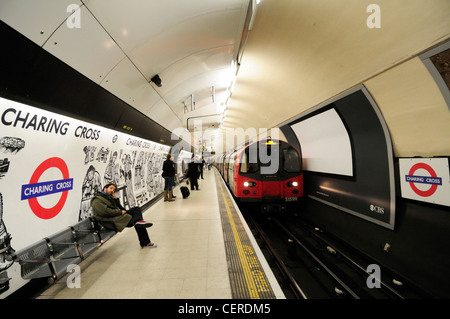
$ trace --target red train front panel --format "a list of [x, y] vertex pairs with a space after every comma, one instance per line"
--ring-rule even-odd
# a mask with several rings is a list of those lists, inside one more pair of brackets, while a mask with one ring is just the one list
[[[301, 159], [300, 152], [288, 143], [277, 141], [270, 141], [271, 146], [275, 145], [281, 149], [283, 153], [283, 157], [280, 161], [280, 166], [277, 173], [264, 175], [260, 173], [259, 166], [252, 171], [245, 167], [247, 159], [246, 156], [249, 150], [249, 146], [237, 152], [235, 161], [233, 167], [233, 181], [231, 182], [234, 195], [243, 201], [258, 202], [296, 202], [304, 195], [303, 184], [303, 176], [301, 168]], [[287, 162], [286, 158], [288, 154], [292, 159]], [[260, 141], [256, 143], [268, 143], [265, 141]]]
[[247, 178], [240, 176], [236, 179], [234, 190], [234, 194], [237, 198], [258, 200], [265, 199], [269, 200], [284, 199], [285, 202], [289, 202], [298, 201], [299, 197], [303, 197], [304, 190], [303, 189], [303, 175], [300, 175], [291, 179], [282, 181], [260, 181]]

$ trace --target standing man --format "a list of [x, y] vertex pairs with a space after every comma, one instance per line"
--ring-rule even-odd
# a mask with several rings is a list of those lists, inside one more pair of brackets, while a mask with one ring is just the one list
[[91, 200], [91, 205], [93, 209], [93, 216], [99, 221], [111, 222], [114, 224], [114, 228], [117, 232], [121, 232], [126, 227], [134, 227], [138, 236], [141, 248], [147, 247], [152, 248], [156, 247], [157, 245], [151, 242], [147, 232], [146, 228], [151, 227], [153, 224], [143, 220], [142, 212], [140, 207], [134, 207], [128, 210], [126, 210], [120, 203], [120, 199], [114, 194], [118, 187], [113, 183], [107, 183], [104, 187], [102, 192], [97, 193]]
[[191, 187], [190, 185], [191, 190], [195, 190], [193, 189], [199, 190], [198, 180], [199, 176], [199, 163], [197, 163], [193, 156], [190, 163], [188, 165], [188, 172], [187, 176], [188, 176], [190, 183]]
[[172, 156], [169, 152], [166, 157], [166, 159], [163, 164], [163, 170], [162, 177], [163, 177], [165, 181], [164, 192], [164, 201], [174, 201], [175, 196], [173, 194], [173, 189], [175, 181], [176, 171]]
[[200, 165], [199, 164], [200, 170], [200, 175], [201, 179], [204, 179], [203, 174], [203, 170], [206, 162], [205, 161], [202, 155], [202, 161]]

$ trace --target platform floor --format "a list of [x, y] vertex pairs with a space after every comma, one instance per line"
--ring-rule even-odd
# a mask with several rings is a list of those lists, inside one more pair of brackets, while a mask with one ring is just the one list
[[[200, 191], [191, 191], [190, 198], [183, 199], [178, 185], [174, 190], [177, 199], [173, 202], [165, 202], [161, 199], [144, 212], [144, 218], [155, 225], [148, 229], [151, 240], [157, 244], [156, 248], [140, 248], [135, 230], [128, 228], [117, 234], [79, 264], [80, 269], [77, 288], [73, 273], [66, 275], [39, 296], [39, 299], [70, 299], [115, 298], [122, 299], [139, 298], [154, 299], [158, 298], [171, 299], [217, 299], [240, 298], [285, 298], [255, 241], [245, 223], [241, 224], [242, 218], [218, 172], [214, 169], [204, 171], [204, 179], [199, 180]], [[69, 288], [67, 283], [70, 279], [74, 288]]]

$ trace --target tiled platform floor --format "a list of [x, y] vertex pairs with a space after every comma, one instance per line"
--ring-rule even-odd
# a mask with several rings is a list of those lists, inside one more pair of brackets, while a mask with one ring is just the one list
[[151, 240], [157, 244], [156, 248], [140, 248], [135, 230], [128, 228], [117, 234], [80, 263], [80, 288], [68, 288], [67, 280], [73, 278], [73, 273], [69, 273], [40, 295], [39, 299], [97, 299], [141, 299], [227, 299], [232, 298], [224, 240], [214, 170], [205, 170], [203, 180], [199, 180], [200, 191], [192, 191], [189, 198], [183, 199], [178, 186], [173, 190], [177, 198], [173, 203], [160, 200], [144, 212], [144, 218], [154, 224], [148, 229]]

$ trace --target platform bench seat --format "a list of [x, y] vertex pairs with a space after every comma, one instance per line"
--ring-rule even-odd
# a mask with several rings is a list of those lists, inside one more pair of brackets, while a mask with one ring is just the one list
[[19, 263], [21, 267], [21, 275], [23, 279], [30, 279], [48, 277], [52, 280], [57, 280], [66, 274], [69, 265], [78, 264], [82, 260], [112, 237], [117, 233], [113, 224], [101, 222], [90, 216], [74, 225], [60, 231], [12, 254], [9, 258]]

